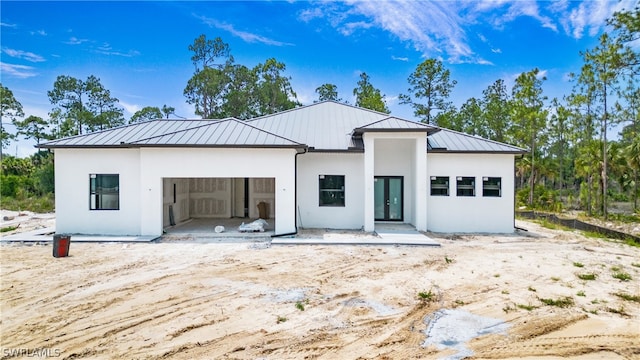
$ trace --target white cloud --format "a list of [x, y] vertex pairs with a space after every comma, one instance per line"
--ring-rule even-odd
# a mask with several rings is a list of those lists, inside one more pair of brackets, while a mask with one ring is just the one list
[[31, 35], [35, 35], [46, 36], [47, 34], [45, 30], [39, 30], [35, 31], [31, 31], [30, 33]]
[[124, 52], [116, 50], [115, 50], [111, 47], [109, 43], [104, 43], [104, 44], [96, 49], [95, 52], [98, 53], [106, 55], [120, 56], [125, 57], [131, 57], [140, 55], [140, 52], [135, 50], [129, 50], [128, 52]]
[[396, 36], [401, 40], [411, 42], [415, 49], [425, 54], [436, 54], [445, 53], [450, 56], [450, 60], [454, 61], [472, 57], [473, 53], [467, 43], [466, 33], [460, 25], [464, 21], [459, 17], [455, 3], [443, 2], [417, 2], [404, 0], [396, 2], [357, 2], [353, 3], [354, 10], [358, 13], [372, 19], [375, 24]]
[[557, 14], [561, 17], [560, 21], [565, 32], [569, 35], [577, 39], [582, 38], [586, 33], [590, 36], [594, 36], [600, 32], [606, 25], [606, 20], [615, 12], [624, 9], [632, 9], [636, 5], [636, 0], [623, 0], [618, 2], [602, 0], [596, 1], [588, 1], [580, 2], [578, 6], [571, 9], [566, 8], [559, 10], [553, 8], [549, 10], [556, 10]]
[[501, 54], [502, 52], [503, 51], [499, 48], [493, 48], [492, 47], [491, 52], [498, 54]]
[[343, 34], [343, 35], [348, 36], [350, 35], [358, 29], [366, 29], [370, 28], [374, 25], [373, 24], [362, 21], [356, 21], [358, 22], [353, 22], [347, 23], [338, 30]]
[[2, 52], [3, 52], [9, 56], [14, 58], [23, 59], [32, 62], [44, 62], [45, 60], [42, 56], [29, 52], [7, 48], [2, 48]]
[[392, 56], [390, 57], [394, 60], [408, 62], [409, 60], [409, 58], [407, 57], [400, 57]]
[[136, 104], [131, 104], [120, 100], [119, 103], [125, 110], [129, 115], [130, 116], [134, 114], [138, 111], [142, 109], [142, 108], [140, 105]]
[[475, 21], [479, 21], [478, 18], [488, 18], [489, 21], [495, 28], [500, 29], [507, 23], [515, 20], [520, 17], [530, 17], [539, 21], [542, 27], [550, 29], [556, 32], [558, 30], [554, 20], [547, 16], [541, 14], [537, 2], [529, 0], [523, 1], [485, 1], [478, 2], [473, 5], [471, 18]]
[[549, 70], [539, 70], [539, 71], [536, 77], [539, 81], [540, 80], [547, 77], [548, 71]]
[[84, 43], [88, 41], [88, 39], [80, 39], [75, 37], [71, 37], [68, 41], [64, 42], [65, 44], [74, 45], [78, 45]]
[[1, 22], [0, 23], [0, 27], [6, 27], [13, 28], [17, 28], [17, 25], [16, 24], [12, 24]]
[[34, 72], [34, 68], [30, 66], [21, 65], [9, 64], [2, 62], [0, 62], [0, 69], [4, 75], [7, 75], [19, 78], [27, 78], [37, 76], [37, 73]]
[[235, 29], [233, 25], [227, 23], [219, 22], [218, 20], [209, 18], [202, 16], [193, 15], [199, 19], [208, 26], [213, 27], [227, 31], [233, 35], [240, 38], [246, 42], [251, 43], [262, 43], [267, 45], [282, 46], [290, 46], [294, 44], [274, 40], [263, 36]]
[[299, 19], [304, 22], [308, 22], [312, 20], [317, 18], [321, 18], [324, 16], [322, 10], [319, 8], [314, 8], [312, 9], [306, 9], [300, 12], [298, 16]]

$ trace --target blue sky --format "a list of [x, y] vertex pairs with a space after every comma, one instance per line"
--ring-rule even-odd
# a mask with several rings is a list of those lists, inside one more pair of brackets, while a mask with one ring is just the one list
[[[317, 97], [315, 89], [323, 83], [336, 83], [340, 97], [354, 104], [352, 92], [362, 71], [367, 72], [373, 85], [385, 95], [393, 115], [414, 120], [412, 107], [398, 104], [397, 96], [407, 90], [407, 78], [419, 63], [430, 57], [441, 59], [457, 83], [450, 99], [458, 106], [471, 97], [481, 97], [483, 89], [498, 79], [504, 79], [510, 88], [517, 74], [538, 67], [546, 77], [544, 92], [550, 98], [569, 94], [571, 87], [566, 75], [580, 70], [582, 62], [579, 52], [593, 47], [606, 27], [606, 20], [614, 11], [633, 8], [637, 0], [576, 2], [570, 1], [413, 1], [398, 1], [315, 1], [211, 2], [131, 1], [97, 2], [1, 1], [0, 6], [1, 58], [0, 79], [23, 105], [26, 116], [35, 115], [47, 118], [52, 106], [46, 96], [58, 75], [68, 75], [83, 79], [95, 74], [120, 102], [127, 118], [144, 106], [172, 105], [179, 116], [195, 118], [193, 107], [185, 102], [183, 90], [194, 70], [187, 47], [202, 33], [211, 39], [218, 36], [228, 43], [237, 62], [251, 67], [272, 57], [284, 63], [300, 102], [310, 105]], [[31, 142], [21, 140], [10, 146], [7, 152], [23, 156], [34, 151]]]

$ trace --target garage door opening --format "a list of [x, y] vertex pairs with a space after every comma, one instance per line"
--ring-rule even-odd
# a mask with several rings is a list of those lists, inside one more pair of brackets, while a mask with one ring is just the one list
[[163, 178], [163, 227], [166, 234], [201, 234], [214, 235], [216, 226], [223, 226], [224, 230], [218, 236], [247, 235], [252, 232], [242, 232], [238, 229], [242, 223], [247, 224], [261, 218], [267, 222], [263, 227], [266, 232], [255, 232], [262, 235], [273, 234], [275, 227], [275, 178]]

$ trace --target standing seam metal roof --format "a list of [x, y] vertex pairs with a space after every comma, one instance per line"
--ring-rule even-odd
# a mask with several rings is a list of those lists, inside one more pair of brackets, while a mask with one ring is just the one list
[[160, 146], [241, 146], [249, 147], [253, 146], [264, 147], [305, 147], [305, 145], [282, 137], [233, 118], [221, 120], [168, 120], [158, 119], [119, 127], [93, 133], [75, 136], [47, 142], [39, 146], [43, 148], [70, 147], [110, 147], [147, 146], [151, 145]]
[[42, 148], [87, 147], [181, 146], [224, 147], [308, 147], [324, 151], [362, 151], [362, 140], [358, 135], [367, 131], [427, 131], [427, 151], [433, 152], [518, 153], [526, 153], [525, 149], [438, 127], [398, 118], [382, 113], [332, 101], [326, 101], [244, 121], [231, 118], [219, 120], [170, 120], [160, 119], [127, 125], [97, 132], [54, 140], [39, 145]]

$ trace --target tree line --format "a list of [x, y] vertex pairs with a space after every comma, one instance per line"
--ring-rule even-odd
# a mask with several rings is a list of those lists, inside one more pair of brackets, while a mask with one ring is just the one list
[[[518, 204], [558, 211], [566, 205], [608, 217], [609, 199], [632, 201], [634, 209], [638, 209], [640, 162], [640, 91], [638, 87], [640, 56], [631, 44], [640, 40], [640, 9], [615, 13], [608, 23], [613, 30], [600, 36], [598, 45], [581, 53], [584, 65], [571, 74], [571, 90], [561, 98], [548, 99], [543, 90], [546, 79], [537, 67], [519, 75], [510, 90], [501, 78], [482, 91], [481, 96], [470, 98], [458, 108], [448, 99], [457, 83], [439, 59], [426, 59], [409, 75], [407, 92], [399, 95], [400, 103], [412, 106], [415, 115], [423, 122], [526, 148], [530, 152], [516, 162]], [[283, 63], [272, 57], [252, 67], [236, 63], [228, 44], [218, 37], [212, 40], [201, 34], [189, 47], [194, 70], [183, 91], [187, 103], [193, 105], [198, 116], [211, 119], [231, 117], [249, 119], [301, 106]], [[120, 104], [93, 74], [84, 80], [61, 74], [47, 95], [53, 107], [47, 120], [32, 115], [25, 118], [22, 107], [9, 89], [0, 84], [0, 116], [3, 122], [10, 120], [18, 130], [13, 135], [0, 126], [0, 140], [3, 148], [16, 136], [34, 138], [35, 142], [110, 128], [127, 123]], [[353, 92], [356, 106], [389, 114], [385, 95], [371, 83], [370, 75], [362, 72]], [[132, 123], [175, 115], [175, 108], [146, 106], [131, 116], [128, 123]], [[326, 83], [316, 88], [317, 101], [330, 100], [347, 103], [339, 96], [336, 84]], [[612, 140], [609, 132], [614, 126], [623, 128], [617, 139]], [[6, 176], [5, 162], [3, 157], [2, 175]]]

